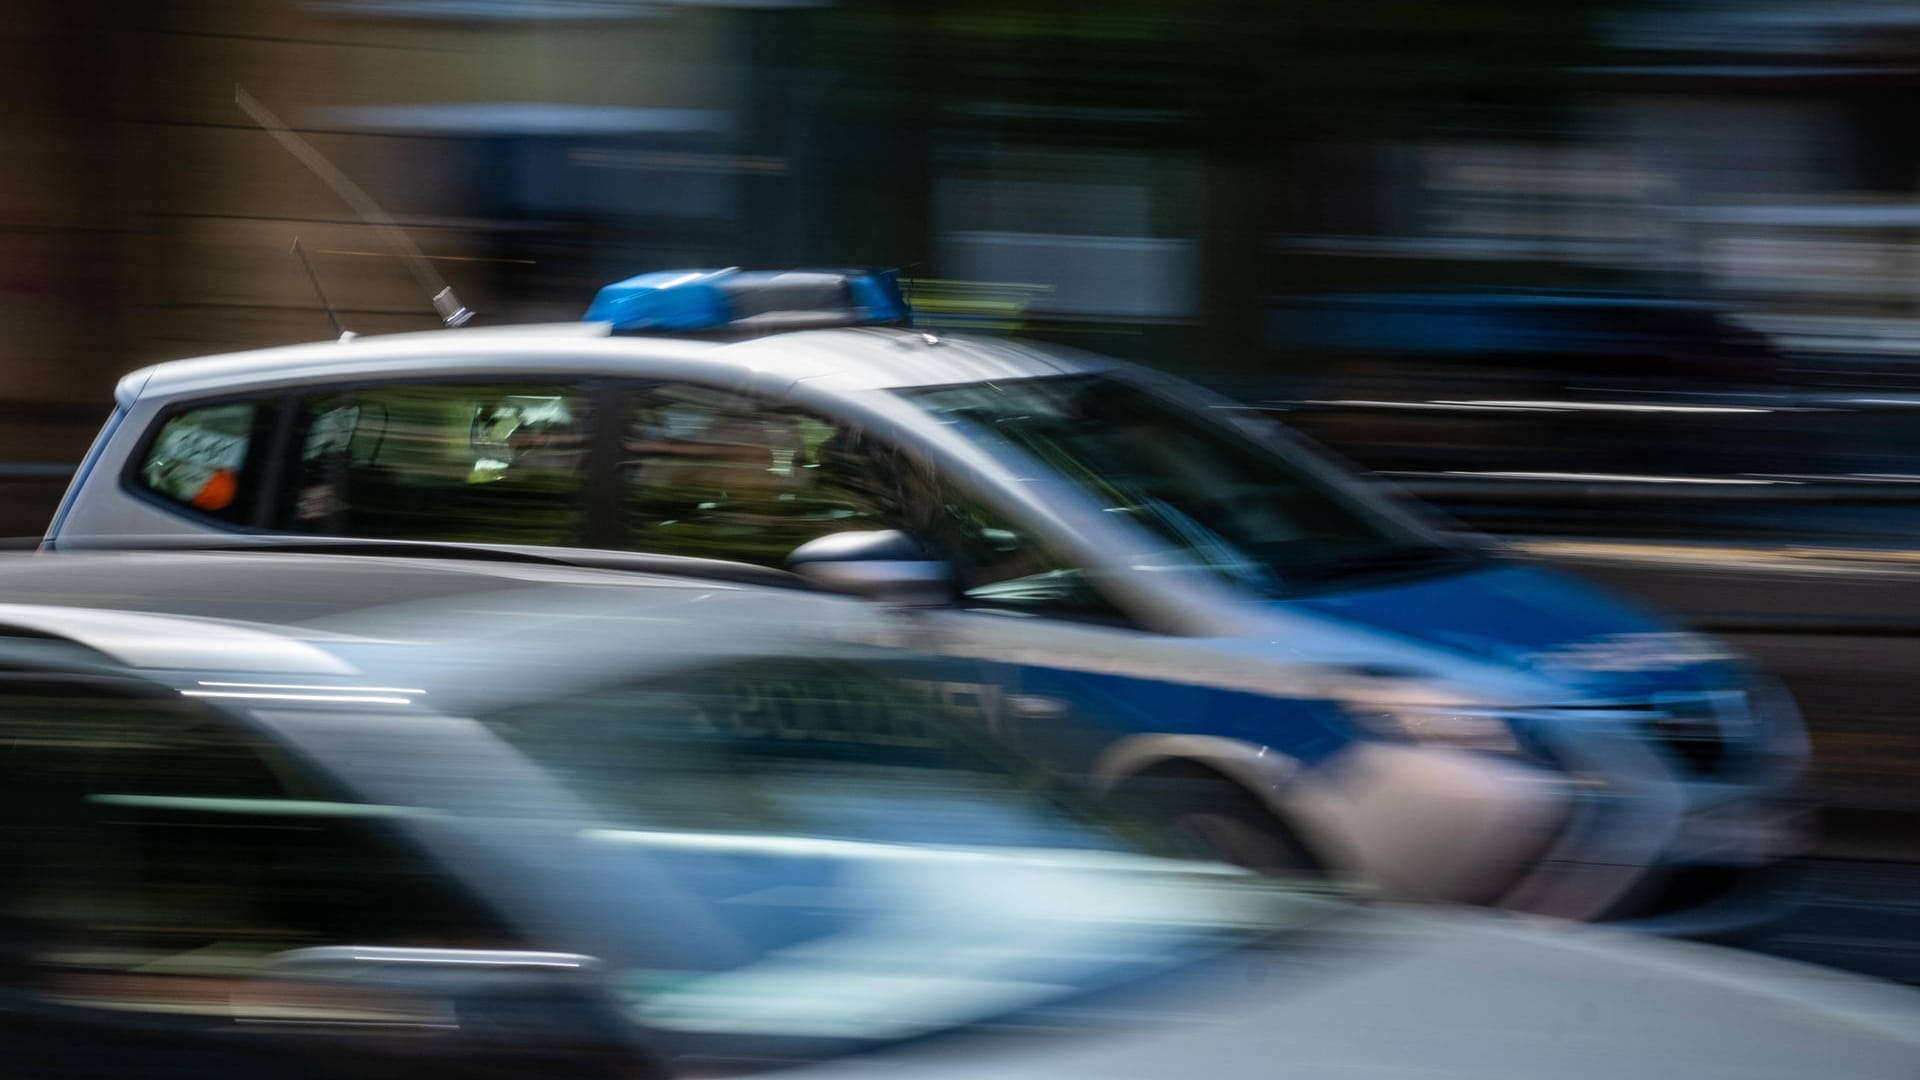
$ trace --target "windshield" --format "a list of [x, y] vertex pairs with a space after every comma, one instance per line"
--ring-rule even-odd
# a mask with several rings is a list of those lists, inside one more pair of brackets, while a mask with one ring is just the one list
[[1068, 376], [905, 391], [917, 406], [956, 426], [975, 442], [1014, 449], [1044, 464], [1110, 512], [1124, 514], [1168, 545], [1163, 566], [1199, 569], [1266, 596], [1292, 595], [1362, 576], [1424, 572], [1456, 564], [1464, 553], [1332, 484], [1266, 444], [1204, 414], [1181, 407], [1130, 384], [1104, 376]]
[[620, 992], [637, 1019], [654, 1029], [736, 1050], [740, 1040], [888, 1041], [952, 1028], [1170, 969], [1274, 928], [1300, 901], [1297, 893], [1217, 864], [1145, 856], [1128, 830], [1078, 808], [976, 727], [985, 687], [883, 677], [858, 664], [776, 660], [526, 706], [485, 718], [488, 726], [588, 804], [598, 823], [582, 835], [588, 855], [599, 860], [643, 859], [693, 898], [728, 941], [709, 961], [635, 959], [617, 975]]

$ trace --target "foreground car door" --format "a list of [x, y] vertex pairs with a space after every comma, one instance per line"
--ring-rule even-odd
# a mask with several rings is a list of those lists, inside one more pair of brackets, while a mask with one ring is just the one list
[[[516, 936], [401, 835], [401, 808], [366, 806], [343, 798], [242, 720], [130, 678], [14, 672], [0, 678], [0, 793], [8, 825], [0, 834], [7, 871], [0, 896], [0, 1071], [10, 1076], [378, 1076], [467, 1074], [446, 1001], [378, 986], [318, 988], [284, 982], [285, 957], [319, 946], [520, 949]], [[568, 1063], [535, 1055], [518, 1066], [564, 1071]]]

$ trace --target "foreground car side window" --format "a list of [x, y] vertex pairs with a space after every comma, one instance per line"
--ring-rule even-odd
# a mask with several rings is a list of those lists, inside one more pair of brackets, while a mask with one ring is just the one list
[[276, 524], [293, 531], [367, 538], [558, 545], [580, 544], [585, 530], [584, 494], [592, 417], [587, 395], [569, 385], [446, 383], [339, 389], [303, 397], [296, 460], [289, 463], [288, 493]]
[[182, 507], [229, 522], [248, 521], [256, 495], [254, 474], [248, 465], [256, 434], [263, 426], [268, 407], [255, 401], [202, 406], [179, 412], [164, 420], [142, 456], [135, 477], [142, 488]]
[[14, 676], [0, 684], [0, 799], [9, 827], [0, 831], [0, 855], [8, 869], [0, 889], [0, 979], [6, 990], [88, 1008], [230, 1019], [234, 991], [282, 951], [321, 945], [498, 946], [503, 938], [497, 923], [445, 883], [429, 860], [401, 837], [398, 824], [306, 777], [270, 744], [242, 724], [182, 698], [124, 694], [114, 685]]

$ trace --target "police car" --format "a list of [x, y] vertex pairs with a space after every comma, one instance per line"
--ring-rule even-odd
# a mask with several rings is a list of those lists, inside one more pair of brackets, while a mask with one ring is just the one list
[[1297, 883], [1139, 848], [1124, 807], [1094, 803], [928, 700], [955, 660], [832, 640], [831, 595], [535, 560], [335, 552], [124, 552], [0, 559], [0, 860], [0, 1073], [10, 1077], [716, 1077], [768, 1072], [813, 1079], [1019, 1077], [1247, 1080], [1287, 1075], [1511, 1078], [1911, 1076], [1920, 1049], [1920, 994], [1830, 971], [1573, 924], [1530, 926], [1477, 913], [1352, 906]]
[[605, 288], [579, 325], [443, 330], [170, 362], [132, 373], [48, 530], [47, 549], [212, 542], [410, 544], [601, 563], [635, 552], [689, 575], [743, 578], [852, 596], [821, 616], [844, 637], [927, 648], [970, 664], [944, 691], [948, 706], [1023, 753], [1102, 792], [1177, 784], [1165, 812], [1236, 863], [1350, 879], [1379, 895], [1462, 901], [1685, 934], [1751, 927], [1780, 905], [1779, 872], [1803, 835], [1789, 800], [1806, 755], [1803, 731], [1789, 698], [1724, 647], [1546, 569], [1504, 561], [1387, 500], [1274, 425], [1174, 378], [1105, 358], [1034, 345], [920, 333], [888, 275], [719, 271], [647, 274]]

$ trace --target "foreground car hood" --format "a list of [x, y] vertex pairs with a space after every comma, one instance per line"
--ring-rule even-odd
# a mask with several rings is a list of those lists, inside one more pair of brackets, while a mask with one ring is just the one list
[[1040, 1039], [932, 1043], [801, 1070], [795, 1080], [884, 1075], [899, 1080], [993, 1076], [999, 1080], [1171, 1080], [1199, 1075], [1215, 1080], [1285, 1077], [1559, 1080], [1673, 1077], [1802, 1080], [1819, 1075], [1910, 1080], [1920, 1073], [1920, 994], [1831, 971], [1700, 946], [1647, 940], [1579, 925], [1537, 930], [1484, 917], [1359, 913], [1301, 951], [1219, 973], [1210, 993], [1186, 992], [1140, 1003], [1136, 1016]]
[[1516, 669], [1551, 680], [1587, 696], [1639, 699], [1653, 693], [1728, 688], [1740, 682], [1735, 654], [1711, 639], [1678, 630], [1673, 624], [1567, 576], [1534, 567], [1496, 563], [1475, 571], [1278, 602], [1282, 606], [1393, 635], [1474, 660]]

